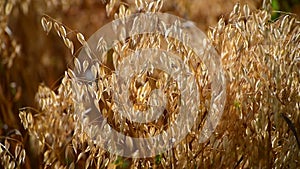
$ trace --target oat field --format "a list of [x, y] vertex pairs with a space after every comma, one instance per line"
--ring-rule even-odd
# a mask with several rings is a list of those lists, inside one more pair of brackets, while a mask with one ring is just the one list
[[[2, 0], [0, 6], [0, 168], [22, 168], [26, 169], [37, 168], [150, 168], [300, 168], [300, 11], [300, 0], [281, 1], [277, 0], [212, 0], [208, 1], [200, 0], [50, 0]], [[151, 137], [163, 132], [178, 118], [183, 94], [176, 79], [160, 69], [155, 69], [132, 76], [128, 84], [129, 98], [134, 110], [147, 111], [150, 107], [150, 92], [158, 88], [163, 88], [166, 104], [162, 117], [154, 122], [138, 124], [118, 114], [118, 103], [114, 98], [113, 92], [118, 91], [116, 77], [114, 73], [119, 62], [138, 50], [145, 48], [159, 48], [174, 53], [188, 65], [196, 79], [198, 104], [196, 123], [185, 137], [168, 150], [147, 158], [134, 158], [117, 155], [108, 151], [118, 146], [107, 142], [108, 149], [103, 148], [96, 138], [98, 133], [106, 135], [110, 130], [100, 130], [92, 124], [98, 122], [98, 116], [93, 116], [91, 121], [82, 120], [89, 111], [87, 104], [91, 103], [106, 118], [109, 125], [117, 131], [133, 137]], [[205, 64], [209, 61], [202, 60], [195, 50], [173, 37], [149, 32], [124, 38], [121, 30], [120, 41], [114, 42], [112, 49], [106, 49], [106, 43], [101, 37], [96, 45], [99, 51], [106, 51], [104, 55], [95, 57], [104, 59], [99, 63], [80, 59], [82, 51], [92, 55], [97, 55], [90, 51], [88, 39], [100, 28], [116, 20], [143, 13], [167, 13], [192, 22], [206, 34], [208, 46], [215, 51], [216, 59], [220, 61], [221, 69], [214, 69]], [[210, 109], [216, 105], [211, 101], [218, 97], [214, 95], [214, 89], [221, 85], [214, 86], [214, 74], [220, 71], [224, 72], [224, 103], [220, 117], [209, 116]], [[206, 121], [220, 119], [216, 127], [205, 141], [201, 142], [199, 136]], [[90, 76], [96, 78], [95, 82], [76, 81], [80, 75], [90, 69]], [[96, 99], [86, 101], [87, 92], [94, 94]], [[184, 126], [177, 130], [172, 130], [173, 134], [177, 135]], [[199, 39], [203, 36], [195, 35], [195, 39]], [[191, 113], [187, 111], [180, 113]]]

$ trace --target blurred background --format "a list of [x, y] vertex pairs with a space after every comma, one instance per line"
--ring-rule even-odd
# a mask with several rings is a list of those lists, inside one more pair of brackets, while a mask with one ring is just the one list
[[[62, 23], [71, 30], [75, 30], [81, 32], [87, 38], [103, 25], [113, 20], [113, 16], [106, 16], [105, 5], [99, 0], [1, 0], [0, 5], [0, 92], [0, 141], [3, 142], [4, 136], [10, 136], [12, 130], [18, 129], [22, 134], [25, 145], [28, 141], [28, 137], [19, 120], [19, 109], [23, 107], [36, 107], [34, 98], [40, 84], [44, 84], [54, 90], [58, 87], [66, 69], [72, 67], [73, 57], [62, 41], [53, 30], [47, 34], [43, 30], [41, 24], [41, 17], [45, 14]], [[244, 5], [247, 1], [251, 10], [260, 8], [262, 4], [262, 0], [177, 0], [165, 0], [162, 12], [167, 12], [195, 22], [202, 30], [207, 31], [209, 27], [215, 27], [219, 18], [228, 17], [235, 3], [239, 2]], [[274, 11], [289, 12], [300, 15], [300, 0], [272, 0], [272, 6]], [[126, 0], [123, 4], [134, 6], [134, 0]], [[280, 16], [280, 12], [274, 12], [272, 17], [275, 19]], [[75, 44], [75, 49], [79, 50], [80, 44]], [[31, 160], [30, 152], [26, 160]], [[30, 168], [29, 164], [26, 164], [26, 168]]]

